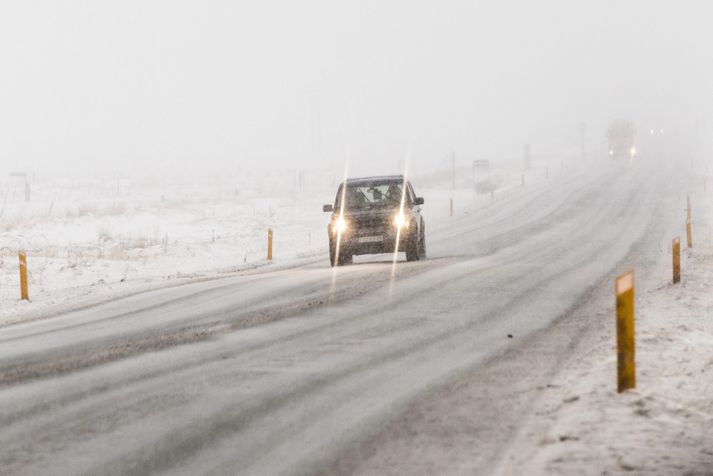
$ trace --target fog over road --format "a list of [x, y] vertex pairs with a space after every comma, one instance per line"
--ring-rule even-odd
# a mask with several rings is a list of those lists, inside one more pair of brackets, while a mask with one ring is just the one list
[[[174, 474], [305, 474], [325, 472], [476, 472], [494, 463], [538, 385], [564, 351], [542, 349], [543, 358], [524, 362], [526, 371], [511, 377], [531, 391], [520, 394], [501, 385], [491, 389], [491, 401], [521, 402], [495, 420], [490, 405], [464, 411], [441, 404], [436, 422], [428, 420], [433, 413], [408, 411], [428, 403], [441, 388], [459, 388], [454, 384], [499, 360], [519, 357], [511, 352], [544, 336], [599, 286], [611, 287], [611, 277], [635, 259], [648, 259], [642, 252], [632, 258], [632, 247], [640, 243], [642, 251], [658, 241], [659, 224], [671, 219], [660, 204], [680, 175], [672, 162], [651, 157], [634, 162], [602, 162], [592, 169], [582, 167], [523, 188], [508, 191], [487, 207], [467, 210], [455, 217], [427, 221], [428, 260], [392, 266], [388, 256], [357, 260], [355, 265], [331, 270], [326, 254], [274, 270], [269, 266], [223, 278], [149, 292], [62, 315], [0, 329], [0, 465], [6, 473], [47, 474], [169, 473]], [[397, 433], [422, 415], [417, 429], [440, 428], [449, 411], [475, 428], [480, 424], [496, 431], [466, 435], [456, 432], [427, 438], [421, 433]], [[582, 325], [559, 331], [564, 343], [577, 337]], [[470, 453], [463, 459], [463, 444]]]

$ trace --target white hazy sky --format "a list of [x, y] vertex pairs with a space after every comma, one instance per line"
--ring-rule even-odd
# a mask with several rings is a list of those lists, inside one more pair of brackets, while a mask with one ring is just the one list
[[[22, 1], [0, 0], [0, 162], [6, 168], [50, 170], [91, 166], [112, 169], [148, 164], [177, 167], [237, 165], [316, 166], [341, 164], [348, 148], [354, 164], [396, 164], [410, 145], [414, 162], [438, 162], [453, 149], [461, 159], [519, 157], [524, 143], [532, 143], [534, 151], [555, 147], [578, 150], [579, 123], [586, 120], [592, 145], [602, 142], [606, 123], [619, 116], [636, 120], [640, 130], [657, 125], [685, 131], [699, 120], [703, 136], [711, 131], [713, 106], [713, 3], [708, 1], [607, 0], [483, 1], [174, 1]], [[316, 127], [317, 160], [312, 152], [311, 123]]]

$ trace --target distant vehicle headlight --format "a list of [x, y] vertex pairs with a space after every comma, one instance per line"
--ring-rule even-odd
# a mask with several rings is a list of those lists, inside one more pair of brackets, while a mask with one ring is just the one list
[[408, 226], [408, 220], [406, 216], [402, 213], [400, 211], [394, 218], [393, 222], [396, 227], [400, 229], [401, 228], [405, 226]]
[[630, 149], [630, 153], [631, 157], [634, 157], [636, 155], [636, 151], [637, 152], [635, 147], [633, 147]]
[[335, 221], [333, 225], [333, 232], [336, 233], [343, 233], [347, 228], [347, 224], [346, 220], [342, 217], [338, 217]]
[[613, 152], [614, 154], [613, 150], [609, 150], [609, 155], [612, 156], [613, 156]]

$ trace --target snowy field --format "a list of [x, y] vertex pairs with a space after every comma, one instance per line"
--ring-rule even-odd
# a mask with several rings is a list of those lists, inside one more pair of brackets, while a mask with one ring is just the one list
[[324, 247], [323, 216], [319, 213], [324, 196], [334, 188], [330, 176], [313, 174], [311, 186], [303, 191], [296, 190], [293, 174], [260, 175], [256, 173], [228, 179], [218, 178], [166, 182], [135, 179], [104, 180], [39, 180], [32, 185], [32, 202], [25, 203], [23, 194], [15, 192], [19, 187], [5, 184], [10, 196], [3, 210], [0, 233], [1, 267], [0, 298], [4, 303], [2, 317], [6, 319], [21, 308], [16, 308], [18, 294], [17, 249], [27, 249], [31, 301], [24, 306], [32, 310], [75, 299], [80, 296], [123, 291], [155, 283], [219, 273], [263, 262], [266, 255], [266, 238], [268, 227], [276, 229], [275, 256], [281, 258], [293, 258]]
[[[51, 179], [31, 176], [31, 202], [24, 202], [24, 183], [18, 178], [5, 179], [0, 185], [0, 290], [0, 323], [8, 323], [70, 309], [100, 300], [173, 284], [214, 277], [266, 264], [267, 230], [274, 229], [274, 266], [289, 265], [300, 259], [326, 259], [328, 215], [321, 212], [322, 205], [333, 201], [340, 175], [333, 172], [305, 171], [302, 186], [296, 170], [266, 173], [257, 171], [223, 177], [162, 178], [158, 177]], [[455, 191], [449, 169], [414, 176], [415, 190], [426, 198], [425, 217], [447, 216], [450, 198], [454, 199], [456, 215], [466, 207], [485, 207], [512, 188], [521, 186], [522, 173], [517, 163], [493, 166], [489, 179], [495, 194], [478, 194], [474, 192], [470, 168], [458, 169]], [[567, 171], [562, 161], [538, 162], [524, 175], [528, 186]], [[27, 249], [31, 303], [19, 301], [18, 249]]]

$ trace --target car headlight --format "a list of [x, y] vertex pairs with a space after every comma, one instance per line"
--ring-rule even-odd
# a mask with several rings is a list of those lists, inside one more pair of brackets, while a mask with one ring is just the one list
[[347, 224], [346, 220], [342, 217], [338, 217], [335, 221], [333, 225], [333, 232], [341, 234], [342, 233], [347, 229]]
[[393, 222], [396, 227], [400, 229], [401, 228], [405, 226], [408, 226], [408, 220], [406, 216], [402, 213], [398, 213], [394, 218]]

